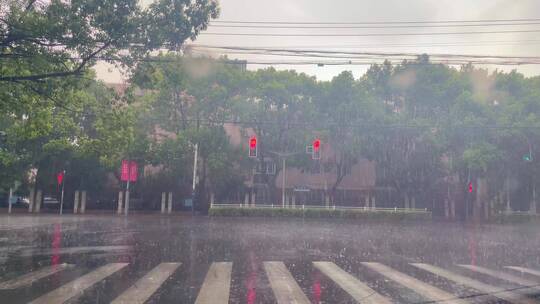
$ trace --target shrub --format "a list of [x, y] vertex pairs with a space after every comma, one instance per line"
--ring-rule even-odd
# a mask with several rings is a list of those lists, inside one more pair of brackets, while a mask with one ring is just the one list
[[490, 220], [491, 222], [503, 224], [510, 223], [525, 223], [537, 221], [537, 222], [540, 221], [540, 215], [527, 213], [526, 212], [520, 213], [514, 212], [516, 213], [500, 213], [493, 216]]

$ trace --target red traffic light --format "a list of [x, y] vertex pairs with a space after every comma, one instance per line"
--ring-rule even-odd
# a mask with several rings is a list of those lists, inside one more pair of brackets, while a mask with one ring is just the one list
[[257, 146], [257, 138], [255, 137], [251, 137], [249, 143], [250, 149], [255, 149]]
[[249, 157], [257, 157], [257, 138], [254, 136], [249, 139]]
[[56, 178], [57, 176], [57, 181], [58, 185], [61, 185], [62, 184], [64, 179], [65, 171], [60, 171], [62, 172], [58, 172]]
[[313, 142], [313, 149], [316, 153], [320, 148], [320, 143], [321, 145], [320, 139], [315, 139]]
[[473, 187], [472, 182], [469, 182], [468, 187], [469, 194], [470, 193], [474, 192], [473, 191]]

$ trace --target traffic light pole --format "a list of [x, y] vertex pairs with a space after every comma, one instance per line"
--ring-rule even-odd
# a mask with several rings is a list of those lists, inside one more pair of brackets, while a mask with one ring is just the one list
[[285, 201], [286, 195], [285, 197], [286, 175], [286, 157], [291, 156], [302, 153], [300, 152], [292, 152], [286, 153], [270, 151], [269, 152], [276, 155], [282, 158], [282, 175], [283, 173], [282, 180], [282, 206], [284, 209], [285, 205]]
[[129, 212], [129, 208], [130, 192], [130, 180], [131, 176], [130, 167], [129, 165], [128, 174], [128, 179], [126, 183], [126, 190], [125, 199], [124, 210], [124, 214], [127, 216]]
[[285, 199], [286, 197], [285, 193], [286, 175], [286, 159], [287, 158], [283, 157], [283, 169], [282, 186], [282, 208], [286, 207], [285, 206]]
[[9, 191], [8, 202], [8, 213], [11, 214], [12, 212], [12, 200], [13, 192], [13, 188], [10, 187]]
[[[62, 181], [61, 195], [60, 210], [60, 215], [64, 214], [63, 213], [64, 194], [65, 177], [64, 177]], [[65, 171], [65, 169], [63, 172], [65, 176]]]

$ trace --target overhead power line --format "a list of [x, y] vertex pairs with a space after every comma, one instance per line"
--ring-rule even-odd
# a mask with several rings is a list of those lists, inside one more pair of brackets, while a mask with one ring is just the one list
[[[445, 46], [443, 47], [452, 46], [487, 46], [514, 45], [540, 44], [540, 40], [483, 40], [479, 41], [465, 41], [443, 42], [415, 43], [387, 43], [365, 44], [323, 44], [291, 45], [274, 45], [270, 46], [266, 45], [257, 46], [257, 48], [276, 48], [299, 49], [303, 48], [320, 49], [337, 49], [360, 48], [377, 48], [379, 49], [387, 47], [438, 47]], [[186, 44], [187, 46], [221, 48], [241, 47], [242, 46], [220, 45], [194, 44]], [[252, 48], [252, 46], [244, 46], [244, 48]]]
[[[422, 53], [398, 52], [359, 52], [343, 51], [323, 50], [301, 49], [274, 48], [256, 47], [246, 47], [224, 46], [198, 45], [192, 45], [196, 48], [211, 49], [218, 49], [240, 51], [250, 51], [273, 52], [289, 53], [298, 54], [302, 54], [307, 56], [311, 55], [324, 54], [349, 55], [354, 56], [354, 55], [369, 56], [384, 56], [388, 57], [397, 56], [401, 56], [416, 57], [422, 55]], [[466, 54], [452, 54], [448, 53], [444, 54], [430, 53], [429, 56], [432, 57], [461, 58], [495, 58], [499, 59], [540, 60], [540, 56], [514, 56], [492, 55]]]
[[199, 35], [209, 36], [211, 35], [220, 36], [242, 36], [265, 37], [375, 37], [392, 36], [390, 37], [399, 36], [430, 36], [453, 35], [467, 35], [490, 34], [504, 34], [527, 33], [538, 33], [540, 30], [508, 30], [504, 31], [470, 31], [448, 32], [444, 32], [406, 33], [333, 33], [244, 33], [222, 32], [204, 32]]
[[[396, 57], [392, 58], [382, 57], [362, 57], [319, 55], [286, 54], [264, 53], [252, 53], [236, 52], [227, 52], [226, 54], [258, 55], [265, 56], [297, 57], [310, 58], [339, 59], [348, 59], [348, 61], [341, 61], [337, 62], [333, 61], [329, 62], [321, 61], [296, 62], [299, 63], [307, 64], [348, 65], [371, 65], [377, 63], [381, 63], [386, 60], [392, 63], [400, 63], [407, 59], [409, 61], [417, 59], [413, 57]], [[495, 61], [472, 59], [432, 59], [429, 61], [434, 64], [438, 63], [454, 65], [461, 65], [470, 63], [474, 64], [512, 65], [540, 64], [540, 59], [535, 61]], [[291, 62], [276, 62], [276, 64], [287, 64]], [[250, 64], [255, 64], [256, 61], [246, 61]], [[357, 59], [366, 59], [361, 61]], [[266, 62], [267, 64], [271, 64], [271, 62]]]
[[[270, 64], [283, 65], [287, 64], [304, 65], [308, 64], [327, 65], [369, 65], [382, 62], [386, 60], [392, 63], [400, 63], [406, 60], [413, 63], [422, 53], [392, 52], [364, 52], [326, 51], [291, 49], [266, 48], [246, 47], [226, 47], [200, 46], [196, 45], [191, 49], [195, 52], [202, 54], [208, 50], [228, 55], [232, 54], [237, 55], [255, 56], [288, 57], [301, 57], [309, 60], [306, 61], [270, 61], [258, 59], [250, 59], [249, 64]], [[540, 56], [512, 56], [490, 55], [446, 54], [429, 54], [431, 63], [438, 63], [454, 65], [473, 64], [508, 65], [540, 64]], [[315, 58], [322, 58], [328, 60], [315, 62]], [[336, 59], [329, 62], [328, 59]]]
[[329, 24], [327, 25], [336, 24], [360, 24], [358, 25], [367, 24], [431, 24], [454, 23], [485, 23], [489, 22], [492, 23], [503, 22], [507, 23], [512, 22], [531, 22], [540, 21], [540, 18], [528, 18], [526, 19], [491, 19], [469, 20], [442, 20], [430, 21], [426, 20], [422, 21], [380, 21], [348, 22], [305, 22], [283, 21], [264, 21], [256, 20], [258, 21], [234, 20], [212, 20], [211, 23], [224, 23], [247, 24], [324, 24]]
[[451, 24], [411, 24], [389, 25], [330, 25], [291, 25], [283, 24], [279, 25], [269, 24], [225, 24], [217, 23], [219, 24], [209, 23], [211, 28], [221, 27], [222, 28], [243, 28], [250, 29], [248, 28], [267, 29], [376, 29], [399, 28], [443, 28], [466, 27], [482, 27], [505, 26], [515, 26], [536, 25], [540, 25], [540, 22], [525, 22], [523, 23], [485, 23]]

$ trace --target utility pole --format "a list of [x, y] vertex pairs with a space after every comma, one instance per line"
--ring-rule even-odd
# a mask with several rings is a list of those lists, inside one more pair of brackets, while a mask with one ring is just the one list
[[194, 147], [194, 159], [193, 172], [192, 191], [192, 199], [191, 208], [192, 214], [194, 211], [195, 193], [197, 176], [197, 172], [198, 154], [198, 143], [196, 143]]
[[[536, 183], [535, 185], [536, 177], [536, 171], [534, 166], [529, 166], [531, 167], [532, 175], [531, 179], [532, 187], [532, 201], [530, 204], [529, 209], [529, 213], [536, 214]], [[528, 145], [529, 152], [528, 156], [524, 156], [524, 160], [528, 162], [532, 162], [534, 159], [533, 160], [532, 150], [532, 146], [530, 141], [528, 137], [525, 137], [526, 140]]]
[[506, 182], [506, 212], [509, 213], [511, 212], [510, 199], [510, 179], [507, 175]]

